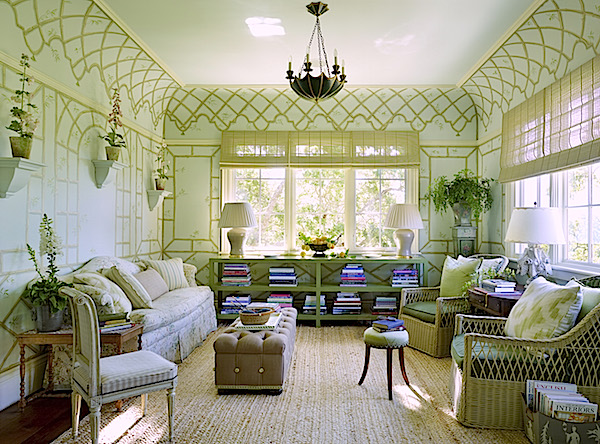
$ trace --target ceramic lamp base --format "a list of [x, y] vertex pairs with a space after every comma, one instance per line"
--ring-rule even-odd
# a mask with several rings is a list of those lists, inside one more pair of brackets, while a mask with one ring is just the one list
[[411, 258], [411, 248], [414, 237], [414, 232], [409, 229], [397, 229], [394, 233], [394, 238], [396, 243], [397, 249], [397, 256], [401, 258]]
[[230, 257], [243, 257], [244, 254], [243, 250], [247, 235], [246, 228], [232, 228], [227, 232], [227, 237], [230, 243]]

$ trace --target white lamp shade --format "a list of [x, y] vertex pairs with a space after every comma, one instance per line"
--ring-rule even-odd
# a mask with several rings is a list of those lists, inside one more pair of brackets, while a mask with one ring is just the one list
[[399, 228], [412, 229], [422, 229], [424, 226], [417, 206], [413, 204], [393, 204], [390, 208], [384, 224], [384, 228], [390, 228], [395, 229]]
[[565, 244], [566, 242], [562, 226], [562, 216], [560, 208], [549, 207], [545, 208], [535, 207], [530, 208], [514, 208], [511, 217], [507, 230], [505, 238], [506, 242], [537, 244]]
[[218, 227], [220, 228], [255, 227], [257, 224], [251, 205], [247, 202], [232, 202], [224, 205]]

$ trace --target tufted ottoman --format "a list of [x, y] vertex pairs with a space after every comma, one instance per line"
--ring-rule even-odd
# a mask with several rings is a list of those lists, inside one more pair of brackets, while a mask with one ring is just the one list
[[282, 308], [282, 317], [277, 328], [272, 331], [265, 330], [257, 331], [235, 330], [235, 323], [221, 334], [214, 342], [215, 358], [215, 383], [220, 394], [225, 393], [229, 390], [266, 390], [277, 393], [282, 391], [293, 353], [296, 330], [297, 309], [293, 308]]

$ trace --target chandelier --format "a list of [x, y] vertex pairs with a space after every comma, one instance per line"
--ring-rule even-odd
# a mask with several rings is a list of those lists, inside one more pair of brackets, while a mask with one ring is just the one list
[[[337, 62], [337, 51], [334, 55], [334, 63], [330, 72], [330, 70], [321, 29], [319, 17], [329, 10], [327, 4], [320, 2], [314, 2], [307, 5], [308, 12], [316, 17], [316, 22], [311, 35], [307, 48], [306, 56], [298, 75], [295, 77], [292, 67], [291, 56], [288, 66], [287, 75], [286, 79], [290, 80], [290, 85], [293, 91], [297, 93], [300, 97], [317, 102], [321, 99], [326, 99], [331, 97], [338, 93], [343, 87], [346, 78], [343, 65], [340, 73], [340, 67]], [[317, 77], [310, 74], [313, 70], [311, 67], [310, 57], [311, 47], [316, 34], [320, 73]], [[302, 70], [306, 74], [302, 78]]]

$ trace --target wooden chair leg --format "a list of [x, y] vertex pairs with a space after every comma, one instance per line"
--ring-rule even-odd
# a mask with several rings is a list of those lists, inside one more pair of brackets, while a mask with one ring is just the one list
[[80, 395], [73, 391], [71, 395], [71, 404], [72, 426], [72, 437], [75, 438], [77, 437], [78, 433], [79, 420], [81, 407], [81, 395]]
[[142, 416], [145, 416], [147, 412], [147, 404], [148, 394], [146, 393], [141, 395], [141, 404]]
[[168, 411], [169, 433], [169, 441], [173, 441], [174, 418], [174, 408], [175, 392], [175, 388], [167, 389], [167, 399]]
[[369, 362], [370, 356], [370, 346], [366, 344], [365, 357], [364, 367], [363, 370], [362, 375], [358, 383], [358, 385], [362, 385], [366, 376], [368, 369]]
[[92, 402], [90, 408], [90, 430], [91, 434], [92, 444], [98, 444], [99, 440], [99, 434], [100, 416], [101, 404]]
[[392, 348], [388, 348], [386, 349], [387, 355], [386, 359], [387, 369], [387, 376], [388, 388], [389, 400], [393, 400], [392, 393], [392, 354], [393, 350]]
[[404, 347], [401, 347], [398, 349], [399, 353], [399, 359], [402, 375], [407, 385], [410, 385], [406, 372], [404, 358]]

